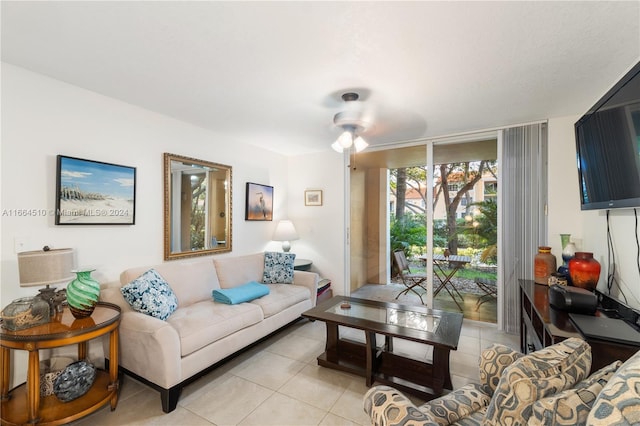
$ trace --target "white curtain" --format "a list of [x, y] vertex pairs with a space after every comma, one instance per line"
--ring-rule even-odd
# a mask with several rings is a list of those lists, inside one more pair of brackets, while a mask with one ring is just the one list
[[501, 195], [502, 205], [502, 242], [503, 288], [501, 305], [504, 331], [511, 333], [518, 333], [520, 324], [519, 279], [533, 279], [533, 262], [538, 246], [546, 244], [547, 228], [547, 123], [539, 123], [530, 125], [502, 130], [502, 155], [500, 160], [502, 177]]

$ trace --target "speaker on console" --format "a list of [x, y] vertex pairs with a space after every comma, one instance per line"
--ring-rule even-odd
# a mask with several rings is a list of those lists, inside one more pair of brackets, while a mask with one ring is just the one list
[[568, 286], [552, 285], [549, 290], [549, 297], [550, 305], [557, 309], [573, 313], [577, 313], [591, 315], [595, 313], [598, 303], [597, 296], [592, 292], [581, 288]]

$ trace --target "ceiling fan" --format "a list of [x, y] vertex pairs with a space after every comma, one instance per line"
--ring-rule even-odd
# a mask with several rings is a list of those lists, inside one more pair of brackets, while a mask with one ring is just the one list
[[345, 150], [349, 150], [352, 146], [357, 152], [363, 151], [369, 144], [364, 139], [361, 134], [372, 127], [371, 121], [366, 118], [359, 106], [360, 102], [358, 102], [359, 94], [354, 92], [346, 92], [340, 96], [345, 103], [345, 110], [336, 114], [333, 119], [334, 125], [342, 129], [342, 133], [331, 146], [336, 152], [341, 153]]

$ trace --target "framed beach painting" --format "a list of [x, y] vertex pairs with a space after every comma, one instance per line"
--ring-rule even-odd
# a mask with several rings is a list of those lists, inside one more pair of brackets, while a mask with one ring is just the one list
[[133, 225], [135, 221], [136, 168], [131, 167], [59, 155], [57, 159], [56, 192], [56, 209], [55, 216], [57, 225]]
[[245, 220], [250, 221], [272, 221], [273, 217], [273, 187], [271, 186], [248, 182], [246, 184], [246, 199]]

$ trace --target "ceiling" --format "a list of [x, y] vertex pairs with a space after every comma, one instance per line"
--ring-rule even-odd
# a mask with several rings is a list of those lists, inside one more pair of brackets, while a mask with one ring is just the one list
[[347, 108], [339, 96], [346, 91], [358, 91], [362, 101], [355, 107], [372, 125], [363, 134], [372, 145], [385, 145], [584, 113], [640, 58], [640, 2], [480, 2], [213, 2], [209, 1], [179, 2], [56, 2], [1, 1], [2, 61], [7, 62], [213, 131], [225, 143], [247, 143], [288, 155], [326, 151], [340, 133], [333, 125], [333, 116]]

